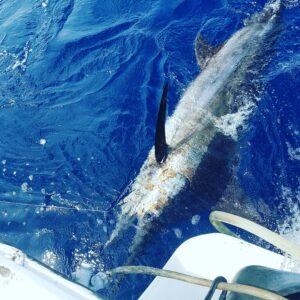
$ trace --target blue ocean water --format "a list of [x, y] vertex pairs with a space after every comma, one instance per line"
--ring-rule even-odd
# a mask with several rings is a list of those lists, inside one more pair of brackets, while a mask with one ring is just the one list
[[[69, 277], [79, 263], [83, 260], [93, 263], [98, 269], [115, 266], [127, 252], [121, 245], [111, 256], [102, 257], [102, 247], [114, 226], [116, 206], [134, 179], [153, 144], [157, 114], [163, 83], [167, 80], [170, 85], [168, 112], [170, 116], [186, 87], [200, 72], [194, 53], [194, 40], [199, 30], [213, 45], [220, 45], [242, 26], [245, 19], [262, 8], [267, 1], [205, 0], [142, 1], [48, 0], [1, 0], [0, 5], [0, 141], [0, 241], [13, 245]], [[245, 122], [238, 138], [239, 159], [236, 180], [266, 225], [297, 241], [299, 237], [300, 169], [300, 125], [298, 117], [300, 113], [300, 9], [298, 1], [289, 0], [282, 14], [282, 30], [275, 45], [271, 61], [258, 80], [261, 88], [256, 107]], [[161, 267], [178, 245], [191, 236], [212, 231], [207, 219], [208, 212], [174, 221], [164, 226], [144, 245], [138, 263]], [[130, 276], [119, 293], [119, 299], [135, 299], [150, 280]], [[63, 207], [56, 209], [48, 205]]]

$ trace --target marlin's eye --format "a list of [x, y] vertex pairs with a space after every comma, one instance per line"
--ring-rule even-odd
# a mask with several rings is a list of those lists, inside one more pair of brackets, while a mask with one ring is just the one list
[[153, 221], [154, 217], [154, 214], [150, 212], [147, 212], [144, 216], [143, 221], [145, 222], [143, 223], [148, 223]]

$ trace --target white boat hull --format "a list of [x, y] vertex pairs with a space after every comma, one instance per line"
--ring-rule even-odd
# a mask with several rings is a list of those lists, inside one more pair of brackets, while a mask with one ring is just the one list
[[[244, 241], [222, 234], [214, 233], [198, 236], [190, 239], [183, 243], [174, 253], [164, 267], [164, 269], [183, 273], [212, 280], [219, 276], [225, 277], [230, 283], [238, 271], [247, 266], [252, 265], [257, 265], [289, 271], [284, 265], [287, 265], [287, 259], [283, 256]], [[208, 288], [180, 281], [160, 277], [156, 277], [139, 299], [142, 300], [168, 299], [177, 300], [187, 299], [192, 300], [204, 299], [208, 291]], [[218, 299], [221, 292], [217, 291], [212, 299]]]
[[18, 300], [30, 299], [31, 300], [63, 300], [99, 300], [99, 298], [91, 291], [80, 285], [70, 281], [30, 258], [18, 249], [4, 244], [0, 244], [0, 289], [1, 299]]

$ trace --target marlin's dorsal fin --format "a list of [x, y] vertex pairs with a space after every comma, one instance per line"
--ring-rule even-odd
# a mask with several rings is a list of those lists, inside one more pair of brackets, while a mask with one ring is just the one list
[[166, 160], [168, 153], [168, 146], [166, 142], [165, 129], [166, 114], [167, 106], [167, 105], [168, 83], [165, 83], [161, 100], [160, 105], [157, 121], [156, 127], [155, 142], [155, 156], [156, 160], [158, 163], [162, 163]]
[[199, 31], [198, 33], [195, 40], [195, 53], [197, 61], [202, 70], [203, 69], [206, 67], [206, 66], [211, 57], [219, 51], [219, 49], [224, 45], [218, 46], [216, 47], [209, 44], [203, 37]]

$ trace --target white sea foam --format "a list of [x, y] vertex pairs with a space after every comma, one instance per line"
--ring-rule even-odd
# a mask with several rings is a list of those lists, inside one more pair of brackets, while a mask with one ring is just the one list
[[201, 218], [200, 215], [197, 214], [195, 215], [191, 218], [191, 224], [193, 225], [197, 225], [199, 222]]
[[291, 8], [296, 7], [300, 5], [300, 1], [298, 0], [282, 0], [283, 5], [287, 8]]
[[13, 65], [9, 67], [13, 70], [19, 68], [24, 71], [25, 71], [26, 67], [27, 67], [27, 63], [29, 56], [29, 55], [32, 51], [31, 47], [30, 46], [29, 42], [27, 42], [23, 49], [23, 53], [17, 58], [16, 59]]
[[181, 229], [177, 228], [173, 229], [175, 235], [178, 239], [182, 238], [182, 233]]
[[300, 160], [300, 147], [294, 148], [292, 147], [290, 143], [286, 142], [288, 153], [291, 160]]
[[21, 184], [21, 189], [23, 192], [27, 192], [28, 190], [28, 184], [29, 183], [25, 182]]
[[57, 264], [58, 259], [57, 255], [54, 252], [50, 250], [46, 250], [43, 254], [42, 258], [42, 262], [46, 264], [48, 266], [52, 268], [56, 268], [55, 267]]
[[43, 138], [39, 140], [39, 144], [41, 145], [45, 145], [46, 143], [46, 139]]
[[223, 117], [216, 119], [215, 123], [218, 129], [226, 135], [231, 136], [235, 141], [238, 137], [238, 133], [239, 129], [244, 129], [246, 125], [246, 122], [251, 114], [254, 110], [255, 109], [255, 105], [254, 104], [249, 102], [245, 105], [241, 107], [240, 108], [236, 113], [228, 114], [224, 115]]
[[[300, 245], [300, 187], [295, 193], [290, 187], [282, 186], [282, 194], [281, 196], [285, 204], [289, 208], [285, 212], [285, 217], [283, 222], [278, 226], [278, 230], [280, 234], [287, 239], [299, 245]], [[287, 257], [284, 263], [283, 267], [287, 268], [295, 272], [300, 272], [300, 261], [291, 260]]]
[[42, 7], [46, 8], [48, 5], [48, 0], [44, 0], [43, 2], [42, 0]]

